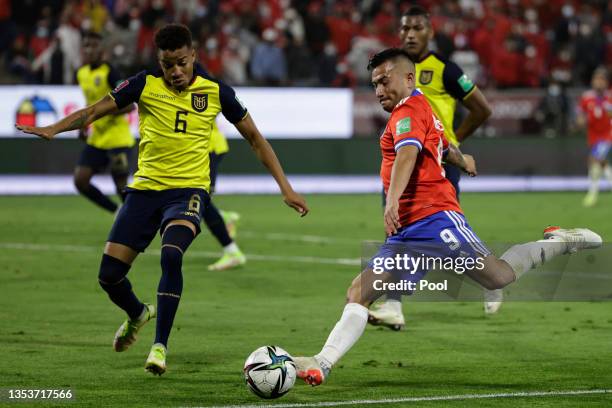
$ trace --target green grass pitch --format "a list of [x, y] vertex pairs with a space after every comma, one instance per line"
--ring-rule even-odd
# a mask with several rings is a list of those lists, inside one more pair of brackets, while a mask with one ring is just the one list
[[[168, 372], [159, 379], [144, 372], [143, 365], [154, 335], [153, 323], [144, 328], [137, 343], [125, 353], [112, 352], [112, 337], [124, 316], [107, 298], [96, 279], [102, 248], [113, 218], [79, 197], [0, 197], [0, 345], [0, 388], [72, 388], [77, 400], [64, 406], [199, 406], [264, 403], [248, 391], [242, 379], [242, 363], [251, 351], [264, 344], [277, 344], [296, 355], [317, 353], [340, 315], [347, 285], [358, 271], [357, 266], [318, 262], [313, 259], [359, 258], [361, 239], [381, 239], [382, 221], [379, 195], [317, 195], [307, 197], [312, 211], [302, 220], [276, 196], [221, 196], [215, 199], [219, 207], [242, 213], [238, 242], [251, 260], [244, 268], [220, 273], [205, 270], [220, 247], [204, 232], [191, 247], [184, 262], [184, 292], [169, 344]], [[612, 304], [604, 302], [508, 302], [497, 316], [484, 317], [481, 302], [404, 303], [408, 323], [405, 331], [397, 333], [369, 326], [360, 342], [342, 359], [325, 385], [313, 389], [299, 382], [288, 395], [273, 403], [307, 403], [467, 394], [512, 393], [536, 391], [612, 389]], [[588, 212], [580, 207], [581, 193], [512, 194], [463, 194], [465, 215], [479, 236], [485, 241], [518, 242], [537, 239], [546, 225], [586, 226], [600, 232], [604, 239], [612, 237], [611, 197], [604, 194], [598, 206]], [[448, 407], [480, 406], [579, 407], [612, 406], [612, 394], [481, 399], [466, 401], [405, 402], [405, 406]], [[131, 268], [130, 277], [137, 294], [142, 300], [154, 301], [159, 274], [159, 237]]]

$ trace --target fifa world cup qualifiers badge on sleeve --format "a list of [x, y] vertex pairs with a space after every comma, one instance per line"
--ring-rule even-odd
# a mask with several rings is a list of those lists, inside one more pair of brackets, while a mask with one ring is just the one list
[[61, 401], [74, 401], [75, 397], [75, 392], [71, 389], [54, 389], [50, 388], [48, 389], [39, 388], [41, 389], [21, 388], [0, 388], [0, 402], [14, 402], [37, 401], [52, 401], [56, 402]]

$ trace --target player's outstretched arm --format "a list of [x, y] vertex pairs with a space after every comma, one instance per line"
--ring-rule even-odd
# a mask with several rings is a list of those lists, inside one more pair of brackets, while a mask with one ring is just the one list
[[117, 106], [112, 98], [107, 95], [96, 103], [76, 111], [53, 124], [45, 127], [36, 127], [19, 125], [15, 124], [16, 128], [26, 133], [33, 134], [42, 138], [49, 140], [53, 139], [56, 134], [71, 130], [84, 128], [96, 120], [116, 110]]
[[303, 197], [294, 191], [286, 177], [279, 161], [269, 142], [261, 135], [249, 113], [245, 118], [235, 124], [236, 127], [241, 134], [249, 143], [257, 156], [277, 182], [284, 198], [284, 202], [289, 206], [293, 208], [303, 216], [304, 216], [310, 211]]
[[461, 142], [471, 135], [472, 133], [488, 119], [492, 112], [489, 104], [483, 93], [477, 88], [461, 102], [469, 112], [458, 128], [455, 133], [458, 141]]
[[385, 209], [384, 214], [385, 232], [389, 235], [395, 234], [401, 226], [399, 219], [399, 200], [402, 194], [406, 189], [415, 165], [419, 151], [417, 147], [412, 145], [407, 145], [399, 149], [393, 164], [389, 188], [387, 192]]
[[459, 148], [449, 143], [447, 155], [443, 158], [446, 162], [458, 167], [470, 176], [473, 177], [477, 175], [476, 163], [472, 155], [462, 153]]

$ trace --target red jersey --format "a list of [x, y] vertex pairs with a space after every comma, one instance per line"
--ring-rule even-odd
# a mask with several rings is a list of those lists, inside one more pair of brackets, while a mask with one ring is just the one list
[[424, 95], [415, 89], [412, 95], [399, 102], [393, 110], [384, 132], [380, 139], [380, 144], [382, 155], [381, 169], [380, 173], [386, 195], [390, 184], [392, 168], [398, 150], [407, 145], [414, 145], [420, 150], [408, 184], [399, 201], [399, 209], [400, 223], [403, 227], [437, 212], [448, 210], [462, 212], [457, 200], [455, 190], [451, 183], [446, 179], [442, 163], [444, 151], [448, 148], [448, 142], [444, 136], [442, 123], [437, 119]]
[[606, 91], [602, 96], [598, 96], [595, 91], [591, 90], [584, 93], [580, 100], [579, 108], [586, 118], [587, 122], [587, 139], [590, 147], [600, 141], [612, 140], [612, 92]]

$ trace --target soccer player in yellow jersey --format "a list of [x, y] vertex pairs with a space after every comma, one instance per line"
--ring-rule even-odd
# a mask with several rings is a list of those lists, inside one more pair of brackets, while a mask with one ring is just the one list
[[[130, 130], [125, 114], [133, 109], [133, 103], [123, 109], [98, 121], [93, 124], [91, 134], [87, 135], [87, 129], [79, 129], [79, 137], [87, 142], [82, 152], [74, 173], [74, 182], [77, 189], [82, 195], [101, 207], [114, 213], [119, 206], [90, 182], [94, 174], [104, 171], [110, 164], [110, 172], [118, 194], [123, 201], [129, 170], [129, 160], [131, 149], [135, 142]], [[120, 82], [120, 77], [110, 64], [103, 61], [102, 38], [98, 33], [89, 32], [84, 34], [83, 41], [83, 54], [86, 64], [77, 71], [77, 79], [86, 99], [86, 105], [91, 105], [109, 93]]]
[[[413, 5], [401, 16], [399, 35], [403, 48], [415, 63], [416, 69], [416, 87], [424, 94], [436, 115], [443, 125], [445, 136], [450, 143], [457, 146], [474, 132], [491, 115], [491, 109], [485, 97], [476, 85], [466, 76], [458, 65], [430, 50], [429, 43], [435, 36], [428, 12], [420, 5]], [[400, 292], [392, 292], [385, 302], [370, 312], [370, 323], [383, 325], [399, 331], [406, 324], [402, 309]], [[489, 314], [497, 312], [501, 304], [503, 295], [501, 290], [485, 291], [485, 313]], [[456, 166], [445, 162], [444, 169], [446, 177], [453, 185], [458, 199], [460, 194], [459, 183], [461, 172]], [[469, 112], [456, 130], [453, 126], [454, 116], [458, 100]]]
[[[185, 25], [168, 24], [155, 34], [155, 43], [161, 71], [153, 72], [143, 71], [118, 85], [113, 91], [94, 104], [73, 113], [53, 124], [45, 127], [15, 126], [21, 130], [49, 140], [61, 132], [82, 128], [133, 103], [138, 103], [141, 139], [139, 148], [138, 167], [133, 183], [128, 186], [126, 199], [117, 216], [105, 246], [98, 277], [101, 286], [115, 304], [126, 312], [128, 317], [115, 334], [114, 349], [119, 352], [126, 350], [136, 339], [137, 332], [148, 321], [157, 315], [155, 340], [145, 364], [146, 371], [160, 375], [166, 371], [167, 343], [182, 292], [183, 282], [181, 267], [184, 253], [199, 232], [202, 213], [209, 201], [209, 141], [215, 118], [220, 113], [237, 128], [278, 183], [285, 202], [303, 217], [309, 211], [305, 201], [291, 186], [271, 146], [261, 135], [249, 113], [237, 98], [233, 89], [222, 82], [214, 80], [196, 63], [191, 33]], [[162, 235], [161, 262], [162, 273], [157, 292], [157, 306], [142, 303], [136, 296], [127, 277], [127, 273], [138, 254], [147, 248], [158, 230]]]
[[[221, 258], [212, 264], [208, 266], [209, 270], [219, 271], [228, 269], [242, 265], [246, 263], [246, 258], [235, 242], [234, 240], [236, 228], [236, 224], [239, 218], [238, 214], [234, 212], [229, 212], [219, 211], [211, 200], [209, 204], [204, 210], [203, 217], [205, 224], [223, 248], [223, 254]], [[214, 122], [211, 135], [210, 144], [210, 195], [212, 196], [215, 190], [218, 167], [223, 158], [229, 150], [228, 141]]]

